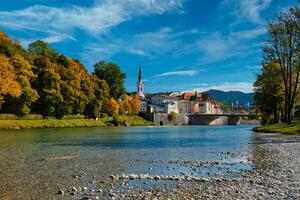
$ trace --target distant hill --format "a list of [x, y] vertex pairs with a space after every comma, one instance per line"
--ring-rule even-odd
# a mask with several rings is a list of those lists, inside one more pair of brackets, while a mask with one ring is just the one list
[[253, 99], [254, 93], [246, 93], [238, 91], [232, 91], [226, 92], [218, 90], [209, 90], [203, 93], [207, 94], [216, 100], [220, 102], [222, 102], [228, 104], [234, 103], [235, 104], [237, 100], [239, 103], [239, 105], [247, 105], [249, 101], [250, 105], [254, 104], [253, 103]]

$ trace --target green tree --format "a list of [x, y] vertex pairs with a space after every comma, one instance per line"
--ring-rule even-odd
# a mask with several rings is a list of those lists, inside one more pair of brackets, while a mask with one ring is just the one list
[[283, 87], [283, 81], [281, 75], [280, 68], [279, 64], [272, 63], [270, 64], [264, 64], [260, 74], [257, 75], [257, 78], [254, 84], [254, 92], [255, 90], [254, 100], [256, 109], [262, 114], [262, 123], [269, 123], [271, 122], [278, 123], [282, 113], [283, 109], [283, 96], [284, 92]]
[[[97, 76], [93, 75], [95, 76], [91, 76], [93, 94], [91, 98], [90, 96], [90, 101], [87, 106], [85, 114], [91, 117], [95, 117], [99, 116], [100, 112], [106, 111], [110, 109], [107, 108], [107, 105], [109, 105], [109, 89], [108, 85], [105, 80], [100, 80]], [[106, 105], [106, 108], [104, 108], [104, 105]]]
[[126, 76], [120, 69], [118, 65], [111, 63], [107, 63], [104, 61], [100, 61], [94, 65], [94, 73], [98, 78], [106, 81], [109, 86], [110, 90], [110, 95], [116, 99], [120, 98], [126, 91], [125, 92], [124, 84], [124, 80], [126, 77]]
[[52, 52], [52, 50], [48, 43], [45, 42], [40, 40], [36, 40], [38, 41], [33, 42], [28, 45], [28, 49], [29, 53], [37, 55], [49, 56]]
[[39, 56], [35, 61], [35, 63], [38, 69], [37, 77], [33, 83], [34, 88], [37, 90], [40, 97], [34, 105], [34, 112], [42, 114], [45, 116], [55, 116], [60, 117], [64, 114], [63, 103], [63, 97], [60, 90], [61, 89], [60, 84], [61, 79], [59, 75], [56, 70], [56, 65], [50, 62], [48, 58], [43, 56]]
[[300, 71], [300, 7], [294, 7], [285, 12], [279, 13], [278, 17], [272, 22], [267, 25], [268, 31], [268, 39], [264, 48], [265, 56], [265, 63], [278, 63], [280, 67], [280, 73], [283, 81], [284, 97], [284, 106], [283, 121], [289, 123], [291, 122], [293, 113], [292, 112], [295, 103], [296, 91], [298, 86]]

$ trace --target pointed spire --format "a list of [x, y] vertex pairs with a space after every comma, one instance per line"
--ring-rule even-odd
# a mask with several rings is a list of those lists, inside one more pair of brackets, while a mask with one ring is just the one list
[[142, 74], [140, 65], [139, 64], [139, 68], [138, 81], [140, 82], [142, 79]]

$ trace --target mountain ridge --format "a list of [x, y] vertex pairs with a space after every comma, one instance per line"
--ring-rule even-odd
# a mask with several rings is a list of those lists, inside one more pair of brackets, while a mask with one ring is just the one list
[[207, 94], [216, 100], [223, 103], [232, 105], [230, 104], [234, 103], [232, 104], [236, 105], [237, 101], [239, 105], [247, 105], [248, 103], [251, 105], [253, 105], [253, 100], [254, 92], [250, 93], [246, 93], [239, 91], [227, 91], [217, 90], [212, 89], [202, 93]]

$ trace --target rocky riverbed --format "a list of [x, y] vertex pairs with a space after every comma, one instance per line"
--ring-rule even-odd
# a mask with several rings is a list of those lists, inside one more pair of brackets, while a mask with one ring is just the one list
[[[148, 163], [158, 163], [165, 166], [169, 169], [171, 174], [174, 169], [190, 169], [189, 173], [184, 170], [180, 174], [167, 175], [142, 173], [120, 174], [108, 174], [106, 178], [100, 180], [94, 175], [88, 174], [83, 171], [81, 174], [74, 174], [72, 178], [77, 180], [76, 185], [69, 185], [68, 187], [60, 188], [54, 191], [56, 199], [159, 199], [300, 199], [300, 139], [296, 136], [286, 136], [278, 134], [267, 134], [255, 133], [251, 147], [252, 151], [245, 154], [245, 151], [235, 152], [220, 152], [223, 161], [201, 161], [197, 162], [189, 160], [152, 160]], [[227, 162], [227, 157], [242, 156], [248, 161]], [[243, 169], [231, 168], [232, 165], [241, 165], [250, 163], [251, 167]], [[135, 163], [139, 165], [139, 159]], [[149, 167], [150, 173], [153, 169]]]

